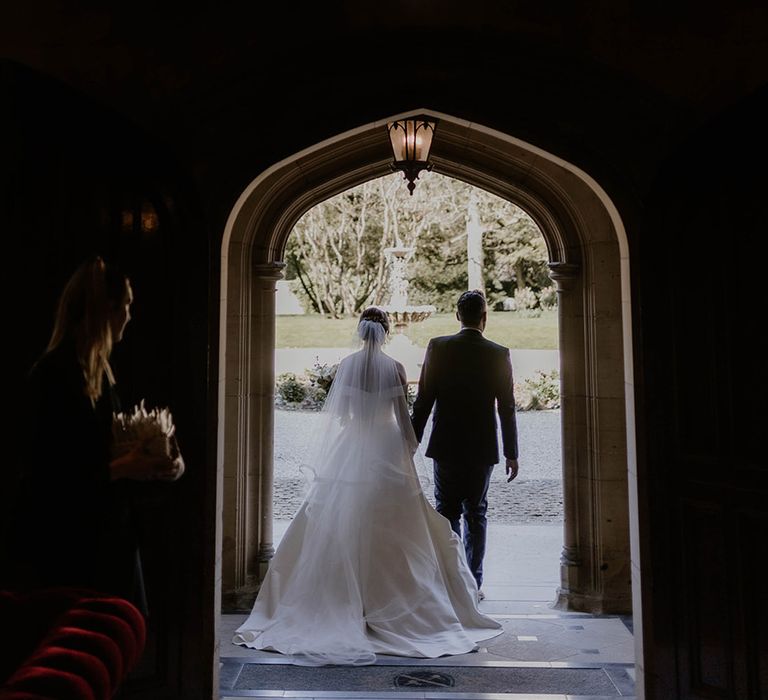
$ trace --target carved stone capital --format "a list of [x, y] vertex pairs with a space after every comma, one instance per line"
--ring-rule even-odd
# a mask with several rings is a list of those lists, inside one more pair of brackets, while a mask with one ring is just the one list
[[253, 274], [258, 280], [271, 281], [275, 282], [283, 278], [283, 270], [286, 266], [285, 262], [272, 261], [274, 262], [262, 263], [255, 263], [253, 266]]
[[550, 278], [555, 282], [558, 292], [570, 291], [573, 286], [573, 282], [578, 278], [581, 269], [579, 265], [574, 263], [555, 262], [548, 264]]

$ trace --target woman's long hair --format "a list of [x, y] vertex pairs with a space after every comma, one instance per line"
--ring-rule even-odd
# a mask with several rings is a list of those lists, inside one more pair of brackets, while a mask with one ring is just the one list
[[59, 299], [53, 331], [45, 353], [51, 352], [68, 339], [73, 339], [85, 381], [84, 393], [94, 402], [101, 397], [104, 375], [114, 385], [114, 377], [109, 362], [113, 344], [112, 319], [117, 308], [131, 298], [128, 278], [103, 261], [99, 256], [80, 266], [69, 279]]

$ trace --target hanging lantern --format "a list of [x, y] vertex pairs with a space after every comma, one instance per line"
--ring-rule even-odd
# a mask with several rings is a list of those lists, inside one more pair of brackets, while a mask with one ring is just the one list
[[391, 169], [403, 171], [411, 196], [415, 188], [415, 181], [422, 170], [432, 170], [432, 165], [429, 161], [429, 154], [435, 130], [438, 120], [430, 117], [422, 116], [417, 116], [390, 122], [387, 126], [394, 157]]

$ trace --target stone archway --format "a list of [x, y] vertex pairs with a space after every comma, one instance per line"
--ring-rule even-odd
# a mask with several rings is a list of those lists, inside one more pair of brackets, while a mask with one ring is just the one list
[[[559, 295], [565, 532], [558, 603], [560, 608], [601, 613], [630, 611], [634, 588], [636, 629], [640, 622], [638, 549], [633, 546], [630, 558], [630, 531], [637, 542], [637, 517], [628, 250], [623, 228], [616, 209], [596, 182], [576, 167], [519, 140], [481, 126], [427, 110], [417, 110], [441, 119], [433, 146], [434, 169], [515, 202], [535, 219], [545, 238]], [[252, 182], [239, 199], [229, 219], [222, 246], [221, 325], [218, 456], [222, 517], [221, 583], [225, 596], [253, 589], [273, 553], [272, 515], [275, 283], [281, 276], [283, 251], [289, 233], [302, 214], [316, 204], [347, 189], [390, 172], [385, 120], [363, 126], [317, 145], [273, 166]]]

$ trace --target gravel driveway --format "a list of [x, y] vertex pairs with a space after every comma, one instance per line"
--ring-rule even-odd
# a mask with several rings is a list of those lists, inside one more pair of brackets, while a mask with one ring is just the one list
[[[561, 523], [563, 518], [561, 459], [560, 410], [548, 411], [526, 411], [517, 413], [520, 453], [520, 474], [511, 484], [506, 483], [503, 465], [497, 465], [493, 472], [489, 494], [489, 522], [509, 524], [542, 524]], [[305, 490], [305, 482], [298, 466], [306, 459], [309, 443], [318, 414], [314, 412], [275, 410], [275, 474], [274, 517], [278, 520], [290, 520], [301, 504]], [[424, 490], [428, 499], [434, 505], [431, 486]], [[429, 433], [429, 423], [420, 452], [424, 449]], [[431, 460], [426, 460], [426, 465], [431, 469]]]

